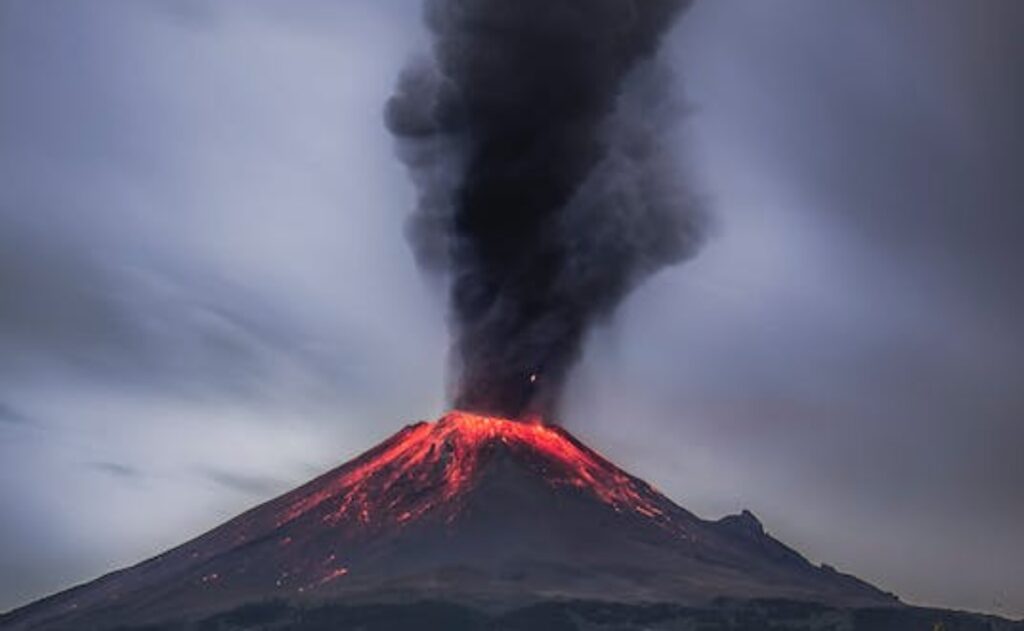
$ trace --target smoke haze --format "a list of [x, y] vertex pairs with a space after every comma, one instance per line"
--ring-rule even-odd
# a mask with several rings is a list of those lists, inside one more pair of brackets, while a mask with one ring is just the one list
[[424, 16], [434, 40], [434, 57], [409, 64], [386, 108], [386, 120], [420, 193], [407, 233], [423, 267], [448, 273], [456, 379], [455, 406], [509, 417], [554, 416], [568, 371], [578, 359], [590, 325], [610, 314], [635, 285], [659, 269], [690, 256], [698, 243], [703, 220], [662, 136], [679, 117], [667, 71], [653, 60], [660, 38], [688, 3], [680, 0], [529, 1], [510, 3], [497, 0], [428, 0]]

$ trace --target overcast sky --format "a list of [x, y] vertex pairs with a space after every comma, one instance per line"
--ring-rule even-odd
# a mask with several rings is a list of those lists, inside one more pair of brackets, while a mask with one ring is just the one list
[[[0, 507], [0, 611], [155, 554], [362, 451], [407, 423], [444, 411], [444, 291], [417, 270], [401, 230], [415, 196], [381, 121], [381, 108], [403, 63], [425, 45], [416, 1], [0, 0]], [[1004, 1], [704, 0], [686, 16], [664, 46], [692, 112], [675, 141], [715, 220], [715, 231], [697, 259], [659, 275], [633, 295], [614, 323], [596, 332], [571, 383], [564, 423], [584, 440], [705, 518], [751, 508], [773, 534], [815, 560], [835, 565], [915, 602], [1024, 616], [1024, 287], [1024, 176], [1024, 3]]]

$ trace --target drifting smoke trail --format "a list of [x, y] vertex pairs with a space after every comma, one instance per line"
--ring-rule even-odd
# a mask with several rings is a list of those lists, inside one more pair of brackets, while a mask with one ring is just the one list
[[407, 66], [386, 109], [386, 120], [419, 191], [418, 206], [409, 223], [409, 236], [421, 265], [449, 273], [456, 370], [455, 405], [460, 408], [514, 418], [532, 415], [553, 416], [568, 372], [578, 358], [590, 325], [611, 313], [633, 287], [658, 269], [688, 257], [698, 246], [704, 221], [662, 139], [678, 115], [663, 69], [651, 61], [661, 36], [687, 4], [687, 0], [427, 0], [424, 14], [434, 39], [434, 57]]

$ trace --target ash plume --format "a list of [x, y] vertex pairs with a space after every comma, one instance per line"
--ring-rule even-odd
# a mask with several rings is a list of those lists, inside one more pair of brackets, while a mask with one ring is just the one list
[[538, 415], [552, 419], [570, 368], [578, 360], [590, 325], [610, 316], [630, 290], [656, 270], [689, 257], [699, 244], [704, 220], [665, 139], [679, 115], [666, 69], [654, 60], [660, 38], [689, 2], [685, 0], [426, 0], [425, 19], [434, 41], [433, 56], [407, 65], [384, 116], [418, 191], [418, 204], [408, 223], [408, 235], [421, 266], [446, 273], [450, 284], [451, 326], [454, 334], [455, 404], [458, 408], [515, 418]]

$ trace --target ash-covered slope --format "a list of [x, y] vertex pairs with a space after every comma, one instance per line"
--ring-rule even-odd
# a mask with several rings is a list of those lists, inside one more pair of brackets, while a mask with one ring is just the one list
[[503, 609], [551, 599], [702, 604], [716, 598], [783, 598], [848, 606], [895, 604], [895, 598], [851, 577], [811, 563], [768, 535], [749, 512], [714, 522], [701, 520], [591, 450], [560, 428], [502, 420], [455, 412], [434, 423], [412, 424], [362, 456], [163, 555], [30, 605], [0, 619], [2, 628], [105, 628], [110, 625], [201, 617], [242, 604], [275, 599], [314, 603], [408, 602], [430, 598]]

